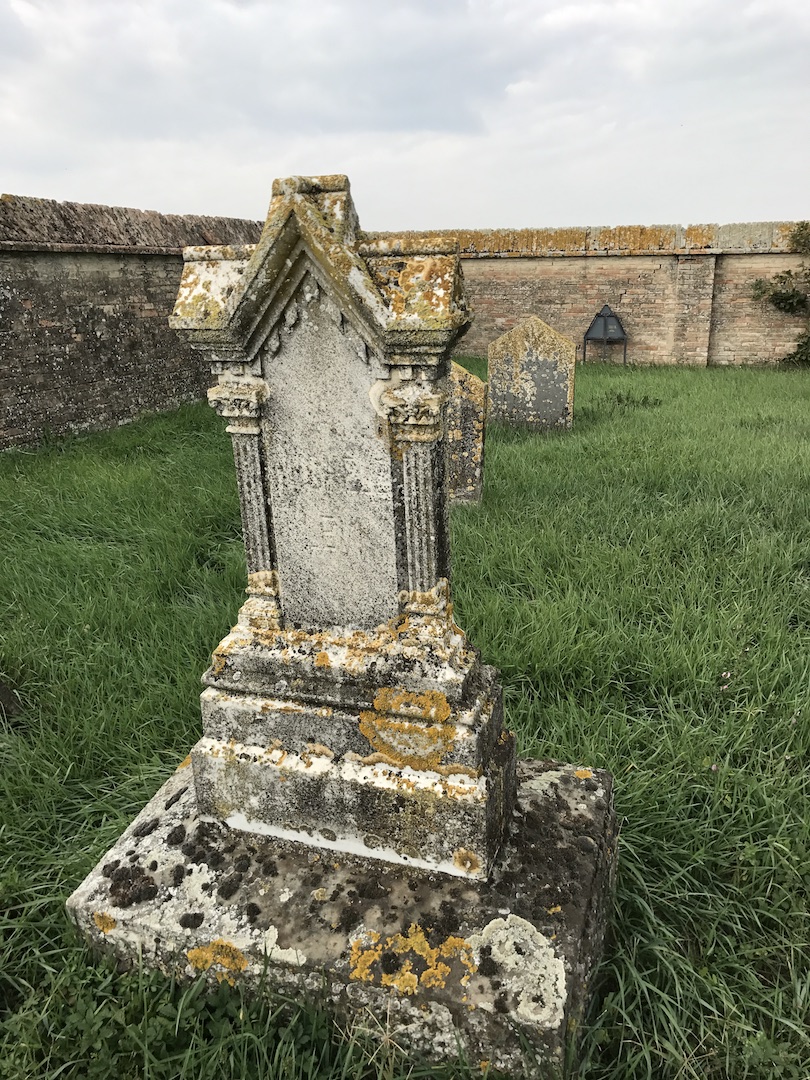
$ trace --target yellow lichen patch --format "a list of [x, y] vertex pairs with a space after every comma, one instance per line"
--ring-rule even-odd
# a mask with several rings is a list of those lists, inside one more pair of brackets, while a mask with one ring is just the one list
[[477, 854], [464, 848], [459, 848], [453, 854], [453, 861], [455, 866], [461, 870], [468, 873], [476, 873], [480, 868], [481, 864], [480, 859]]
[[94, 912], [92, 917], [96, 926], [102, 933], [106, 934], [117, 927], [117, 920], [105, 912]]
[[319, 668], [327, 668], [331, 666], [329, 655], [326, 651], [321, 650], [316, 654], [314, 662], [315, 666]]
[[306, 744], [305, 751], [312, 756], [324, 756], [332, 760], [335, 756], [335, 752], [323, 744], [315, 742]]
[[218, 982], [227, 981], [232, 987], [235, 983], [234, 976], [247, 968], [248, 960], [242, 951], [233, 944], [222, 939], [217, 939], [208, 945], [188, 950], [186, 954], [191, 965], [197, 972], [204, 972], [217, 967], [214, 973]]
[[691, 225], [685, 228], [684, 236], [685, 246], [690, 249], [701, 248], [711, 248], [715, 246], [717, 239], [715, 226], [710, 225]]
[[350, 957], [350, 979], [368, 982], [372, 982], [375, 978], [371, 968], [374, 963], [379, 960], [384, 948], [380, 942], [380, 935], [375, 931], [371, 931], [352, 942]]
[[[368, 982], [379, 980], [379, 985], [392, 988], [406, 995], [413, 995], [419, 987], [444, 989], [453, 975], [453, 966], [456, 962], [456, 977], [459, 984], [464, 987], [477, 969], [470, 944], [463, 938], [451, 935], [436, 946], [430, 946], [424, 928], [412, 923], [406, 934], [397, 933], [382, 940], [377, 932], [366, 933], [352, 944], [350, 978]], [[373, 969], [385, 954], [392, 954], [401, 960], [392, 973]]]
[[373, 711], [361, 711], [360, 716], [360, 730], [377, 753], [385, 758], [388, 763], [401, 767], [407, 766], [415, 769], [436, 771], [445, 756], [453, 750], [456, 734], [454, 727], [443, 723], [426, 725], [403, 720], [397, 720]]
[[384, 687], [377, 691], [373, 704], [375, 710], [380, 713], [391, 713], [422, 720], [437, 722], [444, 722], [450, 717], [451, 707], [445, 695], [439, 691], [428, 691], [421, 693], [414, 693], [394, 687]]
[[416, 993], [419, 983], [419, 979], [412, 969], [412, 964], [410, 960], [406, 960], [402, 965], [399, 970], [394, 973], [390, 974], [383, 973], [381, 977], [381, 985], [388, 987], [393, 987], [403, 994], [410, 995]]
[[547, 914], [551, 915], [559, 913], [562, 911], [562, 907], [558, 904], [547, 909]]
[[593, 775], [592, 770], [587, 768], [582, 768], [575, 770], [574, 774], [577, 779], [584, 780], [591, 779]]
[[175, 771], [179, 771], [188, 767], [191, 763], [191, 754], [188, 754], [183, 760], [177, 767]]

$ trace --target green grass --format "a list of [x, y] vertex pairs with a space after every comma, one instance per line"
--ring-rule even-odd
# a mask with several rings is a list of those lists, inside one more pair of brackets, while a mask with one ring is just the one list
[[[599, 998], [584, 1033], [583, 1080], [806, 1079], [810, 1076], [810, 780], [810, 378], [803, 371], [626, 369], [589, 365], [579, 371], [572, 433], [539, 438], [495, 427], [488, 432], [484, 502], [453, 512], [454, 595], [459, 622], [504, 677], [508, 718], [526, 754], [607, 767], [613, 772], [622, 834], [612, 941], [597, 982]], [[24, 709], [0, 728], [0, 1078], [391, 1077], [468, 1074], [410, 1066], [383, 1042], [340, 1037], [316, 1009], [172, 985], [150, 972], [118, 975], [89, 958], [68, 926], [62, 903], [197, 737], [199, 677], [241, 602], [244, 573], [232, 458], [220, 421], [202, 405], [102, 435], [0, 456], [0, 519], [4, 523], [0, 583], [0, 679], [19, 693]]]

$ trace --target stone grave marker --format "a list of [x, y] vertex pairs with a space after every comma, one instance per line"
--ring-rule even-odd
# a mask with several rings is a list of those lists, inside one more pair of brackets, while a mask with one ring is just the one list
[[484, 452], [487, 395], [486, 383], [453, 361], [451, 367], [446, 419], [447, 457], [447, 481], [448, 495], [451, 501], [476, 503], [481, 500], [483, 486]]
[[218, 381], [209, 396], [232, 438], [247, 561], [247, 598], [203, 679], [202, 736], [191, 753], [67, 902], [72, 916], [89, 941], [129, 965], [141, 960], [181, 977], [267, 985], [287, 994], [323, 996], [345, 1020], [387, 1030], [393, 1039], [436, 1060], [459, 1055], [545, 1077], [560, 1067], [569, 1029], [581, 1015], [601, 945], [616, 843], [609, 775], [586, 768], [515, 761], [513, 736], [503, 728], [500, 682], [452, 618], [446, 514], [444, 415], [452, 344], [469, 319], [455, 243], [360, 230], [345, 176], [276, 180], [266, 225], [258, 246], [189, 249], [172, 324], [209, 356]]
[[555, 430], [571, 428], [573, 418], [576, 348], [574, 342], [558, 333], [536, 316], [531, 317], [492, 342], [488, 350], [488, 419], [512, 425], [524, 425], [535, 430]]

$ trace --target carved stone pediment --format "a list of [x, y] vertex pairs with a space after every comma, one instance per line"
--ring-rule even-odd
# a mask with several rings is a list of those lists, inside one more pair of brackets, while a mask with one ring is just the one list
[[321, 177], [295, 177], [275, 182], [268, 217], [257, 246], [187, 248], [184, 253], [185, 265], [175, 309], [170, 322], [175, 329], [188, 332], [192, 344], [205, 348], [227, 343], [241, 348], [244, 360], [251, 361], [271, 335], [282, 333], [295, 316], [290, 306], [306, 275], [336, 301], [341, 314], [370, 349], [388, 354], [412, 345], [429, 354], [447, 347], [469, 320], [456, 243], [437, 237], [435, 245], [409, 240], [408, 234], [370, 234], [370, 243], [360, 231], [346, 176]]

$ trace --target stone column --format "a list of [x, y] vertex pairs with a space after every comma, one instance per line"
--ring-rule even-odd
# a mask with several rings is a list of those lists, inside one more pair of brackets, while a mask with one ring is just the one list
[[208, 391], [208, 399], [219, 415], [228, 421], [227, 432], [231, 434], [240, 501], [240, 506], [248, 575], [274, 569], [268, 506], [264, 481], [265, 472], [262, 458], [260, 412], [266, 393], [266, 386], [262, 378], [251, 377], [238, 381], [223, 381]]
[[380, 404], [388, 424], [395, 470], [401, 470], [402, 491], [400, 513], [404, 526], [404, 549], [400, 552], [399, 571], [405, 609], [416, 594], [428, 593], [449, 576], [449, 555], [447, 547], [446, 497], [444, 480], [445, 460], [443, 433], [447, 394], [441, 382], [425, 376], [399, 380], [395, 373], [391, 386], [381, 394]]

